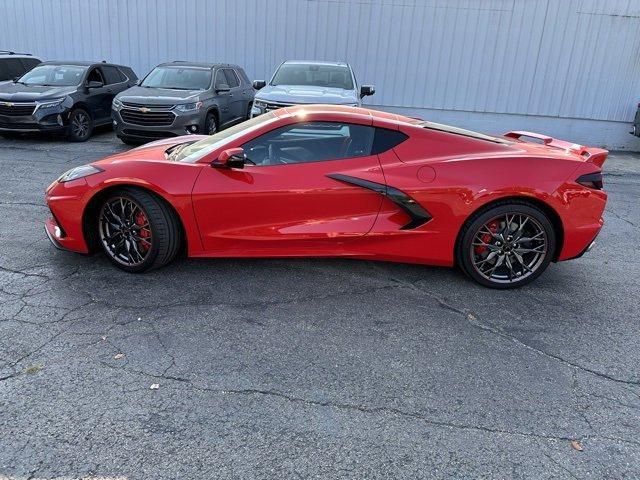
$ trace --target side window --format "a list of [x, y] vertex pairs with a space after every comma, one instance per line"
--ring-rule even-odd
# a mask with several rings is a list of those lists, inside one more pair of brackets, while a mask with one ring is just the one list
[[0, 59], [0, 81], [8, 80], [11, 78], [5, 61], [2, 59]]
[[104, 78], [102, 74], [98, 68], [93, 68], [90, 72], [87, 77], [87, 82], [96, 81], [104, 83], [102, 84], [106, 83]]
[[376, 128], [372, 149], [372, 154], [379, 154], [391, 149], [401, 143], [409, 137], [400, 131], [383, 128]]
[[243, 148], [248, 159], [258, 165], [276, 165], [302, 163], [351, 158], [371, 155], [375, 129], [369, 126], [346, 123], [322, 122], [303, 122], [278, 128], [244, 144]]
[[120, 73], [116, 67], [110, 66], [101, 66], [102, 69], [106, 78], [106, 84], [112, 84], [121, 83], [123, 80]]
[[224, 73], [224, 70], [220, 69], [221, 70], [217, 70], [215, 80], [215, 87], [216, 89], [220, 87], [222, 85], [228, 85], [226, 77]]
[[237, 75], [233, 69], [223, 69], [226, 79], [227, 83], [231, 89], [239, 86], [239, 81]]

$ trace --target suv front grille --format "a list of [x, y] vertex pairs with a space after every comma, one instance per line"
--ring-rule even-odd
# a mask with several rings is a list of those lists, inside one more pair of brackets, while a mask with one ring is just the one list
[[175, 116], [174, 112], [149, 110], [143, 111], [138, 109], [122, 108], [120, 114], [125, 123], [144, 126], [169, 126], [174, 122]]
[[35, 108], [35, 103], [22, 103], [0, 102], [0, 115], [11, 116], [27, 116], [32, 115]]
[[291, 103], [275, 102], [265, 102], [266, 106], [265, 107], [265, 112], [267, 112], [278, 109], [282, 108], [289, 107], [296, 105], [296, 104]]
[[127, 102], [122, 102], [124, 106], [136, 109], [143, 108], [147, 108], [153, 110], [168, 110], [172, 109], [176, 105], [170, 104], [166, 104], [148, 105], [139, 103]]

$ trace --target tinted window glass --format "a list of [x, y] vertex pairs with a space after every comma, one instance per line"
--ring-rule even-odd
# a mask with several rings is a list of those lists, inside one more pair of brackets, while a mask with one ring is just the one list
[[5, 63], [1, 58], [0, 60], [0, 81], [8, 80], [11, 78], [8, 71], [7, 67]]
[[101, 68], [106, 78], [106, 84], [112, 84], [119, 83], [123, 81], [120, 73], [116, 67], [110, 66], [102, 66]]
[[71, 65], [53, 65], [49, 64], [45, 65], [41, 64], [25, 74], [18, 81], [28, 85], [72, 86], [79, 85], [82, 81], [85, 72], [87, 67]]
[[145, 87], [173, 89], [180, 90], [205, 90], [209, 88], [211, 81], [211, 70], [206, 68], [169, 66], [157, 67], [144, 79], [141, 85]]
[[370, 155], [374, 136], [374, 128], [368, 126], [344, 123], [322, 122], [305, 122], [285, 126], [274, 130], [246, 143], [243, 147], [248, 158], [258, 165], [275, 165], [312, 162], [366, 156]]
[[280, 66], [271, 83], [273, 85], [300, 85], [330, 87], [351, 90], [353, 86], [350, 69], [345, 66], [324, 65], [312, 64], [284, 63]]
[[378, 154], [386, 151], [401, 143], [409, 137], [405, 134], [396, 130], [391, 130], [383, 128], [376, 128], [373, 144], [372, 151], [373, 154]]
[[231, 69], [224, 69], [224, 72], [227, 83], [231, 89], [239, 86], [239, 82], [236, 73]]
[[225, 75], [223, 70], [219, 70], [216, 72], [215, 83], [215, 88], [219, 88], [223, 85], [227, 85], [227, 80], [226, 75]]
[[101, 82], [104, 84], [106, 83], [104, 78], [101, 72], [98, 68], [93, 68], [89, 73], [87, 77], [87, 82], [91, 82], [95, 81], [97, 82]]

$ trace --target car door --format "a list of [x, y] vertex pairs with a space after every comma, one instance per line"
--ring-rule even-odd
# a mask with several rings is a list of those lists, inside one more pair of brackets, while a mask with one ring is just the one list
[[275, 248], [282, 255], [313, 254], [340, 254], [343, 244], [365, 235], [372, 229], [384, 197], [374, 190], [343, 181], [342, 178], [356, 178], [374, 185], [384, 186], [384, 179], [378, 156], [370, 154], [375, 129], [369, 125], [329, 122], [300, 122], [275, 129], [243, 144], [248, 160], [243, 169], [206, 168], [199, 176], [193, 191], [193, 204], [205, 250], [210, 253], [253, 255], [272, 253]]
[[230, 88], [229, 97], [229, 106], [231, 113], [232, 120], [237, 120], [246, 116], [246, 112], [244, 110], [244, 103], [243, 90], [240, 83], [240, 79], [234, 69], [230, 68], [223, 69], [228, 84]]
[[216, 97], [216, 102], [218, 106], [219, 118], [220, 126], [227, 124], [232, 120], [233, 116], [230, 108], [231, 100], [230, 91], [221, 91], [218, 89], [228, 87], [227, 79], [223, 69], [218, 69], [215, 74], [214, 83], [214, 89]]
[[[92, 67], [88, 72], [86, 81], [87, 91], [85, 102], [90, 108], [93, 119], [95, 123], [102, 123], [110, 119], [111, 109], [111, 102], [113, 98], [112, 88], [106, 84], [106, 80], [104, 75], [100, 68], [96, 67]], [[99, 87], [89, 87], [90, 82], [99, 82], [103, 85]]]

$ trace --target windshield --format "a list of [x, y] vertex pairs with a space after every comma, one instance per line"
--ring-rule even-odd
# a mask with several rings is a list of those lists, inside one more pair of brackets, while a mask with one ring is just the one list
[[210, 87], [212, 73], [211, 69], [195, 67], [176, 67], [172, 66], [164, 67], [157, 67], [148, 74], [141, 84], [142, 87], [184, 90], [206, 90]]
[[201, 158], [225, 144], [234, 140], [251, 131], [261, 127], [264, 124], [277, 118], [274, 112], [268, 112], [221, 131], [204, 139], [189, 145], [176, 151], [173, 160], [182, 162], [191, 163], [197, 162]]
[[344, 66], [291, 63], [284, 63], [280, 67], [271, 81], [271, 85], [292, 85], [315, 86], [346, 89], [344, 90], [350, 90], [354, 89], [350, 69]]
[[54, 86], [75, 86], [80, 85], [87, 67], [82, 66], [64, 65], [53, 65], [49, 64], [37, 66], [21, 77], [17, 82], [27, 85]]

